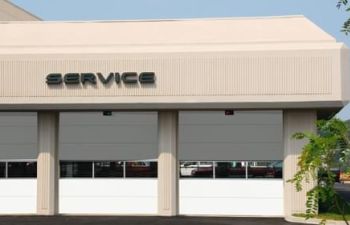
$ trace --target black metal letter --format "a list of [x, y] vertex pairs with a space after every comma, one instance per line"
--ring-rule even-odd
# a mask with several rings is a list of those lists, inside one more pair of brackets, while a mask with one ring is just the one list
[[121, 77], [122, 81], [126, 84], [132, 84], [137, 83], [137, 73], [135, 72], [124, 72]]
[[64, 82], [67, 84], [79, 84], [80, 80], [78, 79], [80, 78], [79, 73], [69, 73], [65, 74], [64, 78]]
[[81, 80], [82, 84], [85, 84], [85, 82], [90, 82], [92, 84], [96, 84], [96, 78], [95, 74], [91, 73], [81, 73]]
[[48, 75], [47, 75], [46, 79], [46, 83], [49, 85], [57, 85], [62, 83], [62, 74], [58, 73], [52, 73]]
[[115, 81], [118, 85], [120, 83], [121, 79], [120, 74], [119, 73], [115, 73]]
[[104, 77], [102, 73], [97, 73], [97, 75], [100, 81], [104, 84], [105, 84], [109, 83], [112, 79], [114, 75], [114, 73], [109, 73], [109, 74], [106, 79], [105, 77]]
[[142, 72], [141, 74], [140, 72], [139, 79], [139, 80], [141, 84], [144, 83], [150, 84], [151, 83], [155, 83], [155, 73], [153, 72]]

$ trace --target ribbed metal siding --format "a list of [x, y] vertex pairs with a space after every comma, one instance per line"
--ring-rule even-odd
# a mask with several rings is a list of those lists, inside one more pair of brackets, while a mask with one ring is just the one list
[[[92, 56], [61, 56], [36, 59], [28, 56], [7, 58], [4, 56], [0, 57], [0, 96], [5, 97], [70, 97], [117, 96], [121, 97], [138, 96], [150, 97], [155, 96], [230, 96], [239, 99], [249, 96], [299, 96], [303, 95], [310, 96], [338, 96], [339, 90], [334, 90], [333, 79], [340, 76], [334, 69], [338, 59], [333, 54], [322, 52], [315, 52], [308, 54], [295, 52], [293, 56], [275, 52], [252, 55], [240, 53], [204, 54], [133, 55], [133, 54], [106, 56], [96, 55], [94, 60]], [[104, 86], [100, 82], [96, 85], [47, 86], [45, 82], [46, 75], [53, 72], [99, 72], [103, 73], [133, 71], [137, 72], [152, 71], [156, 73], [157, 80], [155, 85], [118, 85], [114, 83]]]

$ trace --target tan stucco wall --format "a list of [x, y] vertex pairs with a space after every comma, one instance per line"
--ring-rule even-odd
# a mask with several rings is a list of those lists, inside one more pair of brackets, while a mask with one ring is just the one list
[[[214, 19], [167, 21], [136, 21], [84, 22], [24, 22], [0, 23], [0, 30], [4, 31], [4, 35], [0, 36], [1, 47], [0, 66], [0, 109], [21, 110], [54, 109], [58, 110], [125, 109], [220, 109], [229, 108], [252, 109], [311, 108], [341, 108], [350, 98], [343, 83], [349, 76], [348, 72], [347, 48], [305, 18], [297, 16], [293, 17], [229, 19], [223, 20]], [[108, 85], [103, 85], [99, 82], [95, 85], [66, 85], [48, 86], [45, 81], [48, 73], [70, 73], [80, 73], [88, 72], [109, 74], [111, 72], [156, 72], [156, 83], [152, 85], [118, 85], [114, 82]], [[181, 33], [185, 34], [178, 39], [173, 36]], [[260, 29], [259, 25], [264, 26], [264, 30]], [[250, 29], [245, 28], [249, 23]]]
[[40, 215], [53, 215], [57, 214], [59, 210], [58, 208], [59, 204], [58, 199], [59, 187], [58, 183], [59, 175], [59, 159], [58, 155], [59, 129], [59, 113], [51, 112], [39, 112], [37, 118], [38, 147], [37, 170], [37, 213]]
[[179, 210], [178, 205], [179, 201], [178, 188], [179, 187], [178, 180], [178, 138], [178, 111], [165, 111], [161, 112], [158, 112], [158, 152], [159, 150], [158, 159], [158, 215], [163, 216], [176, 216]]
[[[185, 108], [264, 108], [341, 107], [347, 96], [343, 96], [342, 77], [348, 75], [341, 72], [340, 61], [341, 46], [334, 46], [333, 49], [321, 50], [307, 49], [291, 51], [242, 51], [189, 53], [117, 54], [25, 55], [12, 55], [0, 56], [0, 96], [0, 109], [5, 104], [23, 104], [20, 108], [26, 108], [28, 104], [44, 104], [48, 107], [57, 107], [61, 104], [66, 104], [65, 108], [69, 109], [83, 107], [90, 108], [89, 104], [100, 103], [92, 108], [123, 108], [127, 109]], [[151, 71], [156, 73], [156, 85], [117, 85], [114, 81], [109, 85], [104, 85], [99, 82], [95, 85], [55, 85], [50, 86], [46, 84], [46, 76], [53, 72], [65, 73], [70, 72], [101, 72], [105, 74], [126, 71]]]
[[296, 213], [305, 213], [306, 207], [305, 203], [306, 203], [307, 198], [305, 194], [315, 186], [315, 181], [311, 179], [309, 182], [303, 181], [302, 184], [303, 188], [301, 192], [297, 192], [294, 184], [287, 181], [294, 177], [295, 173], [299, 170], [298, 165], [299, 157], [302, 151], [304, 146], [307, 142], [306, 140], [297, 140], [292, 138], [293, 134], [297, 132], [316, 132], [316, 125], [317, 115], [315, 110], [284, 110], [284, 126], [284, 133], [283, 131], [284, 139], [284, 164], [283, 168], [284, 190], [284, 206], [285, 216], [289, 217]]

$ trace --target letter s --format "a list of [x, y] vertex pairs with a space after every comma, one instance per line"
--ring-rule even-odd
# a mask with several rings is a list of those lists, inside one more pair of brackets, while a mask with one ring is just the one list
[[62, 83], [62, 74], [58, 73], [52, 73], [48, 75], [47, 75], [46, 79], [46, 83], [49, 85], [57, 85]]

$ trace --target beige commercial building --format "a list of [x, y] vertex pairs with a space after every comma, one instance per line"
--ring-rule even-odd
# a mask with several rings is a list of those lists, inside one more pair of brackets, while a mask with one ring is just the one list
[[42, 215], [67, 214], [157, 215], [268, 216], [286, 217], [305, 210], [305, 191], [314, 184], [305, 184], [304, 192], [298, 193], [288, 181], [297, 169], [297, 159], [304, 142], [291, 139], [291, 135], [298, 131], [315, 131], [315, 121], [319, 118], [329, 118], [340, 110], [349, 100], [349, 89], [344, 86], [349, 83], [349, 49], [303, 16], [175, 20], [63, 22], [44, 22], [5, 1], [0, 2], [0, 84], [0, 214], [38, 214]]

